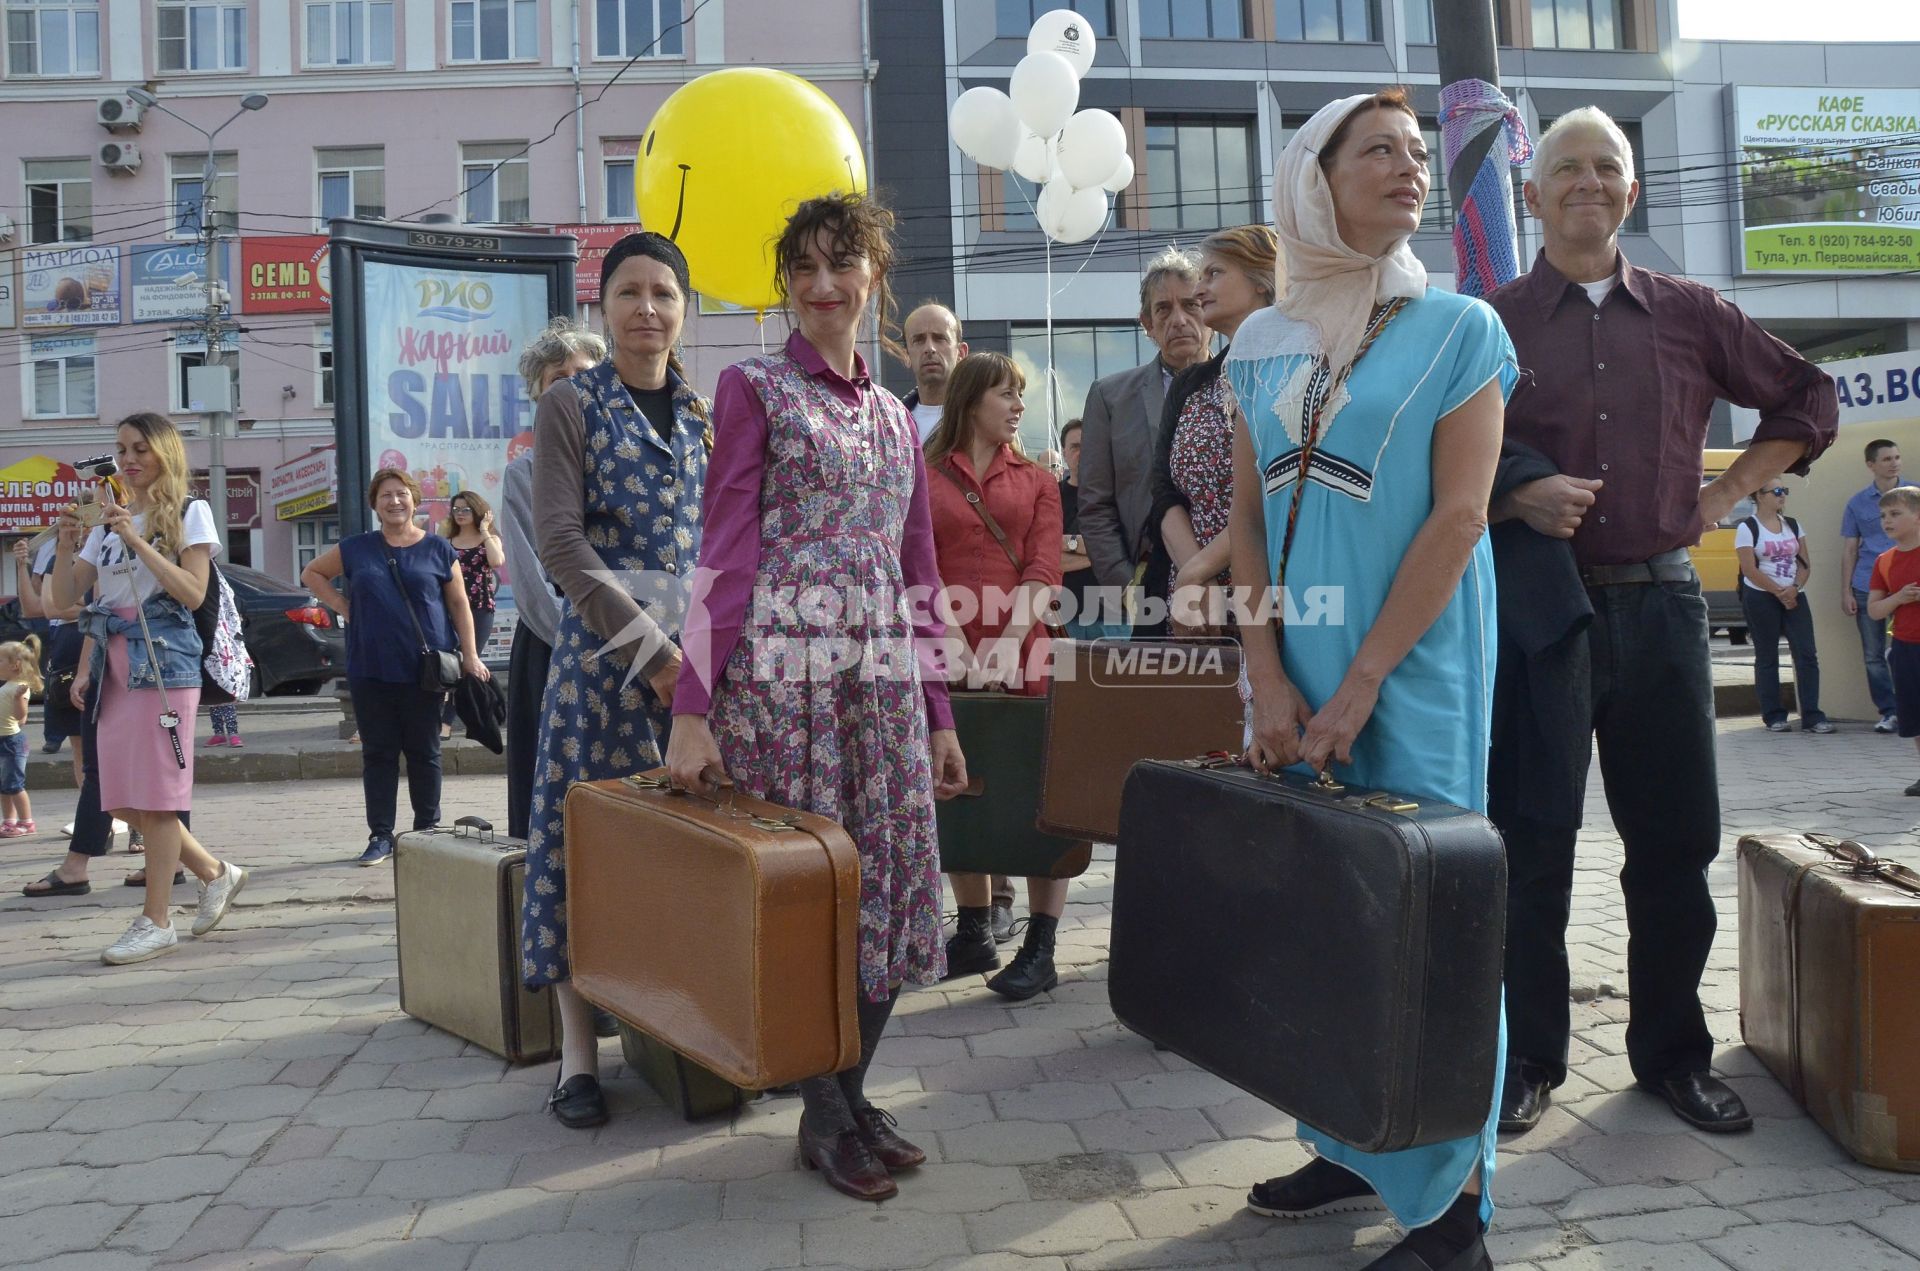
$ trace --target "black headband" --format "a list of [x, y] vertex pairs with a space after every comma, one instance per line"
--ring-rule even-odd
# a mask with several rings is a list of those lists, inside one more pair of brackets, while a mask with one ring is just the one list
[[684, 297], [690, 299], [692, 291], [686, 258], [677, 246], [665, 236], [649, 231], [643, 231], [624, 236], [609, 249], [602, 263], [601, 284], [603, 297], [610, 291], [612, 278], [621, 264], [632, 257], [643, 256], [659, 261], [672, 271]]

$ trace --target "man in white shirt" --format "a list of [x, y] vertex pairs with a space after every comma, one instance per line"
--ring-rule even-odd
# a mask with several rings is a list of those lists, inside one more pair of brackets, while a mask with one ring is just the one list
[[949, 309], [939, 303], [928, 301], [921, 304], [908, 314], [903, 330], [908, 357], [906, 362], [916, 377], [916, 387], [902, 400], [914, 416], [920, 441], [923, 445], [941, 418], [947, 384], [956, 364], [969, 353], [958, 317]]

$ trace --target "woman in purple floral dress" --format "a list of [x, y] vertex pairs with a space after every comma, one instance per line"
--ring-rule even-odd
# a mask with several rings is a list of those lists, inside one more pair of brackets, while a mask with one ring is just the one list
[[923, 598], [909, 620], [900, 604], [911, 587], [939, 591], [925, 473], [914, 422], [903, 404], [872, 379], [855, 346], [869, 310], [884, 331], [890, 318], [891, 213], [864, 197], [835, 195], [802, 203], [776, 244], [776, 277], [796, 328], [781, 352], [733, 366], [720, 375], [714, 409], [715, 443], [706, 485], [704, 539], [687, 622], [667, 762], [675, 785], [703, 789], [718, 770], [756, 796], [838, 820], [852, 837], [862, 859], [859, 951], [861, 1060], [852, 1070], [802, 1081], [801, 1160], [850, 1196], [882, 1201], [898, 1191], [890, 1171], [920, 1165], [925, 1154], [895, 1132], [893, 1117], [866, 1101], [862, 1081], [902, 983], [935, 984], [944, 972], [934, 801], [964, 790], [966, 778], [936, 646], [945, 633]]

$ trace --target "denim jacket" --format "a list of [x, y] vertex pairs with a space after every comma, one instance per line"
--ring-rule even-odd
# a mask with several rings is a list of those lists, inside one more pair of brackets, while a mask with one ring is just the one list
[[[168, 689], [201, 687], [203, 647], [191, 611], [162, 590], [147, 600], [143, 606], [154, 649], [158, 651], [159, 673]], [[139, 618], [121, 618], [111, 609], [97, 600], [81, 612], [78, 622], [82, 634], [95, 640], [89, 675], [96, 684], [103, 683], [107, 641], [116, 634], [126, 636], [129, 667], [128, 689], [154, 689], [156, 673]]]

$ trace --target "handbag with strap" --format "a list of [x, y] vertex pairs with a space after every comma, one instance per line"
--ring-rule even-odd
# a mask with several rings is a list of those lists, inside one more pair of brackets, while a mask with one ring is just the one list
[[443, 693], [458, 685], [462, 674], [460, 658], [454, 653], [431, 647], [425, 637], [424, 631], [403, 583], [394, 554], [390, 548], [385, 553], [390, 572], [414, 627], [420, 652], [419, 686], [422, 691], [433, 693]]
[[[1005, 532], [985, 506], [983, 496], [978, 492], [967, 488], [953, 472], [944, 464], [936, 464], [933, 468], [959, 489], [968, 503], [972, 507], [1015, 569], [1017, 575], [1024, 573], [1024, 565]], [[1039, 624], [1048, 635], [1057, 638], [1065, 638], [1065, 630], [1059, 623], [1044, 623]]]

